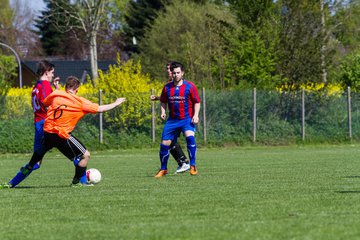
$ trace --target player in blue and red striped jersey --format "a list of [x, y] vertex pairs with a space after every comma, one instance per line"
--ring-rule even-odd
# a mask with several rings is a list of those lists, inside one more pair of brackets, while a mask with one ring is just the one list
[[[53, 90], [51, 85], [52, 81], [56, 89], [59, 89], [59, 79], [58, 77], [54, 79], [54, 72], [55, 66], [51, 63], [45, 60], [41, 60], [37, 65], [37, 74], [40, 78], [35, 85], [32, 90], [31, 100], [34, 114], [34, 120], [35, 132], [34, 139], [33, 154], [31, 159], [40, 159], [39, 156], [43, 156], [47, 150], [42, 142], [44, 137], [44, 133], [43, 128], [47, 110], [43, 102], [43, 101]], [[34, 165], [34, 167], [30, 170], [26, 168], [28, 168], [28, 164], [22, 167], [12, 180], [9, 181], [8, 186], [13, 188], [26, 178], [33, 170], [40, 169], [41, 161]]]
[[188, 152], [190, 161], [190, 175], [197, 175], [198, 173], [196, 166], [196, 151], [195, 132], [196, 130], [195, 125], [199, 122], [200, 100], [197, 88], [193, 83], [188, 81], [183, 78], [184, 74], [184, 68], [182, 64], [174, 61], [171, 65], [171, 70], [173, 74], [173, 81], [166, 84], [163, 89], [160, 97], [161, 107], [161, 118], [166, 121], [166, 110], [168, 106], [169, 116], [165, 124], [162, 135], [162, 140], [160, 146], [160, 157], [161, 167], [159, 171], [154, 177], [159, 178], [167, 174], [167, 165], [169, 157], [169, 151], [171, 143], [177, 141], [177, 138], [182, 131], [186, 139]]
[[[170, 146], [170, 153], [178, 164], [178, 168], [176, 169], [175, 173], [182, 173], [190, 170], [190, 167], [189, 162], [184, 153], [179, 143], [177, 142], [172, 141], [172, 142]], [[173, 80], [173, 75], [170, 69], [171, 65], [172, 62], [168, 62], [166, 65], [167, 81], [168, 82], [172, 82]], [[160, 96], [151, 95], [150, 98], [152, 101], [156, 101], [160, 100]]]

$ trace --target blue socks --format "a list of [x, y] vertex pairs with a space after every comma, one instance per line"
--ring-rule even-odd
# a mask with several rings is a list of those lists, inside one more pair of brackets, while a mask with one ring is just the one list
[[187, 138], [186, 136], [187, 148], [188, 152], [191, 166], [195, 166], [196, 164], [196, 151], [197, 147], [196, 146], [195, 137], [193, 136], [188, 136]]
[[159, 151], [161, 166], [161, 170], [165, 170], [167, 169], [167, 165], [169, 157], [169, 154], [170, 146], [168, 146], [161, 144], [160, 147], [160, 153]]
[[[27, 165], [24, 165], [11, 181], [8, 183], [12, 186], [10, 187], [13, 188], [23, 181], [34, 169], [29, 166], [29, 164], [25, 164]], [[39, 166], [35, 169], [37, 169], [41, 166], [37, 163]]]

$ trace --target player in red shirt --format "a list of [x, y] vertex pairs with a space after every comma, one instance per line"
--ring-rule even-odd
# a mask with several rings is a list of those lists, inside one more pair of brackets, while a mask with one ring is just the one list
[[[34, 122], [35, 130], [34, 139], [33, 154], [31, 159], [40, 159], [47, 151], [46, 147], [42, 144], [44, 136], [43, 128], [47, 110], [43, 102], [43, 101], [49, 94], [53, 92], [51, 85], [52, 81], [56, 89], [59, 89], [59, 79], [58, 77], [54, 79], [54, 74], [55, 66], [51, 63], [45, 60], [41, 60], [37, 65], [37, 74], [40, 78], [35, 85], [32, 90], [31, 99], [34, 115]], [[14, 187], [26, 178], [31, 172], [26, 175], [24, 175], [22, 171], [26, 166], [25, 164], [15, 176], [9, 183], [10, 187]], [[36, 163], [32, 169], [32, 171], [40, 168], [41, 160]]]
[[[184, 153], [180, 145], [177, 141], [172, 141], [171, 145], [170, 146], [170, 152], [173, 157], [177, 163], [178, 165], [178, 167], [175, 173], [182, 173], [188, 171], [190, 168], [189, 162]], [[171, 71], [170, 67], [172, 62], [168, 62], [166, 65], [167, 77], [168, 82], [172, 82], [173, 80], [172, 72]], [[150, 98], [153, 102], [154, 101], [160, 100], [160, 96], [151, 95]]]
[[[163, 89], [160, 99], [161, 105], [161, 118], [166, 121], [162, 134], [162, 141], [160, 145], [160, 153], [159, 151], [161, 166], [159, 171], [155, 176], [157, 179], [167, 174], [167, 164], [169, 156], [169, 151], [171, 143], [176, 141], [180, 133], [183, 133], [186, 139], [190, 162], [190, 175], [197, 175], [198, 173], [196, 166], [196, 151], [195, 132], [196, 130], [195, 125], [199, 122], [200, 100], [197, 88], [193, 83], [188, 81], [183, 78], [184, 70], [182, 63], [173, 62], [171, 65], [171, 70], [173, 74], [173, 81], [166, 84]], [[169, 116], [167, 120], [166, 119], [166, 110], [168, 106], [169, 112]]]

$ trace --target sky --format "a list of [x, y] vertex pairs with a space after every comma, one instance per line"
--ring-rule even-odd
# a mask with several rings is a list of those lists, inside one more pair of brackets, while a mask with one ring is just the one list
[[43, 0], [10, 0], [11, 5], [16, 1], [17, 1], [25, 5], [26, 4], [28, 4], [29, 7], [34, 10], [35, 14], [39, 13], [42, 10], [46, 7], [45, 2], [44, 4]]

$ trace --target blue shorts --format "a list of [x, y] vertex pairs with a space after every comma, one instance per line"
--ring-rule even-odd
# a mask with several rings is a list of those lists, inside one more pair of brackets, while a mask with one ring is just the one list
[[181, 132], [190, 131], [196, 132], [195, 124], [191, 123], [191, 118], [187, 118], [185, 119], [180, 120], [176, 119], [168, 119], [165, 124], [163, 130], [162, 136], [162, 140], [174, 140], [178, 138]]
[[34, 145], [34, 149], [33, 147], [34, 152], [39, 154], [40, 155], [46, 153], [47, 149], [43, 144], [44, 134], [43, 128], [44, 124], [44, 120], [42, 120], [40, 121], [35, 123], [35, 128]]

